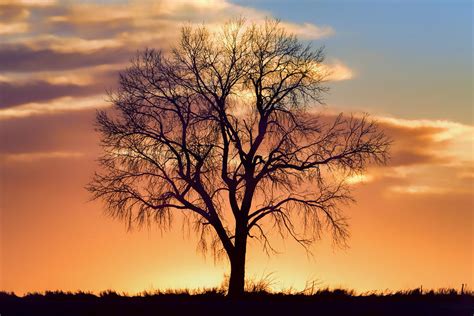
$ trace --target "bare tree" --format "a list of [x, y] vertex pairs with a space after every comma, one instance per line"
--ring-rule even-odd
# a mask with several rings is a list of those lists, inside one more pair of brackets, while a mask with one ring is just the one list
[[163, 227], [169, 227], [173, 213], [180, 211], [192, 220], [201, 237], [200, 246], [205, 251], [210, 246], [215, 252], [226, 254], [230, 262], [229, 296], [238, 296], [244, 293], [245, 266], [247, 239], [255, 237], [261, 241], [265, 250], [273, 251], [268, 236], [271, 231], [278, 231], [283, 237], [290, 236], [306, 248], [327, 228], [336, 242], [344, 242], [348, 235], [347, 224], [338, 207], [352, 198], [344, 179], [365, 169], [368, 163], [385, 163], [390, 142], [368, 117], [359, 118], [338, 116], [332, 120], [315, 114], [311, 106], [321, 102], [321, 94], [327, 90], [323, 85], [327, 74], [322, 71], [323, 50], [304, 45], [293, 35], [287, 34], [276, 20], [267, 20], [263, 25], [249, 25], [241, 21], [228, 22], [219, 32], [212, 33], [205, 27], [183, 27], [178, 45], [169, 53], [151, 50], [139, 53], [129, 68], [120, 75], [120, 87], [112, 96], [115, 112], [98, 112], [97, 123], [105, 153], [99, 161], [104, 170], [95, 176], [88, 188], [95, 197], [105, 200], [109, 215], [140, 225], [155, 221]]

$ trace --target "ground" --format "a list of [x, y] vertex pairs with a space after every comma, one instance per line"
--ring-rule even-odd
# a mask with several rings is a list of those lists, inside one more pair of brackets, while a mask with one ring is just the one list
[[104, 292], [97, 296], [93, 294], [80, 292], [76, 293], [48, 292], [41, 294], [30, 294], [20, 297], [10, 293], [0, 292], [0, 316], [27, 315], [65, 315], [69, 316], [96, 315], [231, 315], [349, 315], [423, 315], [470, 316], [474, 315], [474, 294], [460, 294], [453, 291], [442, 293], [427, 292], [422, 294], [416, 291], [410, 291], [399, 293], [358, 296], [344, 290], [333, 291], [320, 291], [311, 295], [287, 294], [251, 293], [241, 299], [229, 299], [223, 295], [223, 292], [213, 291], [192, 295], [188, 293], [172, 293], [146, 294], [138, 296], [130, 296], [120, 295], [112, 291]]

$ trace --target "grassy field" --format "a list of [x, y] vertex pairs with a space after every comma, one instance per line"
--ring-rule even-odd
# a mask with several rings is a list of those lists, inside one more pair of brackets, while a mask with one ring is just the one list
[[21, 315], [63, 315], [67, 316], [86, 315], [289, 315], [428, 315], [472, 316], [474, 312], [474, 296], [472, 292], [462, 294], [452, 289], [422, 292], [417, 290], [389, 293], [368, 293], [357, 295], [351, 291], [340, 289], [331, 290], [327, 289], [317, 290], [312, 293], [269, 293], [265, 291], [251, 291], [242, 299], [232, 300], [225, 297], [225, 291], [213, 289], [192, 293], [188, 291], [144, 292], [139, 295], [131, 296], [110, 291], [104, 291], [98, 295], [84, 292], [59, 292], [31, 293], [21, 297], [12, 293], [0, 292], [0, 316]]

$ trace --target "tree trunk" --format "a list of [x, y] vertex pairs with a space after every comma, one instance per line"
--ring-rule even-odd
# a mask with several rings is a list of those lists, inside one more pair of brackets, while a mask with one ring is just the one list
[[231, 270], [229, 283], [228, 296], [233, 298], [237, 298], [242, 297], [244, 293], [245, 277], [245, 247], [244, 250], [238, 249], [241, 251], [235, 251], [234, 256], [230, 260], [231, 266]]
[[237, 298], [242, 297], [244, 293], [245, 277], [246, 246], [247, 238], [247, 233], [244, 227], [246, 227], [240, 223], [240, 224], [236, 230], [236, 235], [234, 252], [229, 256], [231, 267], [231, 272], [229, 281], [229, 285], [228, 296], [233, 298]]

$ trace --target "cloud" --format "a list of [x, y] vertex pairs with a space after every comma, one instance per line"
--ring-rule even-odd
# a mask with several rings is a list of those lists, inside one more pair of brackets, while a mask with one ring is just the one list
[[367, 174], [357, 174], [348, 177], [345, 182], [351, 185], [362, 183], [367, 183], [373, 180], [375, 178], [371, 175]]
[[9, 4], [4, 2], [0, 2], [0, 17], [4, 24], [8, 22], [21, 22], [26, 20], [30, 15], [30, 14], [29, 10], [25, 7], [12, 4]]
[[54, 4], [54, 1], [50, 1], [46, 0], [42, 1], [28, 1], [0, 0], [0, 35], [2, 35], [2, 41], [3, 41], [10, 37], [20, 35], [24, 35], [30, 31], [31, 31], [31, 26], [30, 19], [32, 19], [32, 10], [41, 10]]
[[[117, 70], [125, 68], [138, 50], [150, 47], [167, 50], [178, 36], [180, 27], [185, 24], [200, 24], [205, 22], [211, 30], [220, 30], [222, 23], [232, 18], [243, 16], [251, 23], [263, 23], [269, 13], [235, 4], [225, 0], [206, 0], [196, 1], [190, 0], [150, 2], [133, 1], [129, 2], [77, 2], [18, 0], [5, 1], [0, 2], [0, 16], [4, 25], [0, 25], [0, 31], [3, 35], [0, 47], [0, 86], [1, 120], [42, 115], [89, 108], [83, 98], [104, 92], [106, 88], [113, 88], [117, 80]], [[334, 31], [330, 26], [320, 26], [309, 23], [300, 24], [282, 21], [284, 27], [304, 39], [315, 39], [332, 35]], [[323, 70], [331, 72], [330, 81], [346, 80], [352, 77], [352, 71], [341, 62], [337, 61]]]
[[391, 166], [412, 165], [426, 164], [441, 163], [448, 163], [452, 160], [446, 157], [441, 157], [437, 155], [432, 153], [429, 148], [417, 148], [405, 149], [395, 146], [393, 151], [391, 160], [390, 164]]
[[20, 33], [24, 33], [28, 31], [30, 26], [26, 23], [20, 23], [22, 22], [14, 23], [1, 23], [0, 21], [0, 35], [11, 34]]
[[[112, 48], [117, 48], [123, 46], [123, 42], [119, 38], [103, 39], [86, 39], [78, 37], [64, 37], [53, 35], [41, 35], [27, 41], [28, 42], [22, 41], [23, 44], [34, 51], [49, 50], [60, 53], [92, 53], [100, 50]], [[15, 41], [10, 41], [10, 43], [15, 43]]]
[[[366, 172], [349, 177], [345, 181], [356, 188], [365, 187], [389, 196], [396, 194], [399, 199], [406, 195], [445, 195], [462, 194], [473, 195], [472, 188], [474, 184], [474, 126], [446, 120], [405, 119], [388, 116], [373, 116], [379, 127], [393, 141], [390, 152], [391, 158], [386, 165], [371, 165]], [[315, 113], [320, 113], [320, 118], [326, 122], [330, 122], [339, 112], [332, 108], [323, 110], [319, 107], [314, 107], [311, 111]], [[356, 112], [355, 117], [359, 116]]]
[[335, 34], [335, 30], [329, 26], [319, 26], [309, 23], [297, 24], [293, 23], [283, 22], [282, 25], [287, 29], [289, 33], [293, 33], [301, 39], [308, 40], [315, 40], [323, 38], [329, 37]]
[[[445, 188], [439, 188], [426, 185], [408, 185], [404, 186], [394, 186], [390, 187], [390, 190], [397, 193], [418, 194], [444, 194], [453, 191], [453, 189]], [[455, 189], [454, 192], [456, 192], [456, 190]]]
[[392, 158], [387, 166], [370, 168], [368, 174], [374, 178], [373, 184], [378, 183], [383, 186], [385, 194], [412, 195], [425, 195], [429, 196], [436, 195], [471, 194], [474, 181], [472, 174], [472, 165], [474, 161], [473, 151], [474, 147], [474, 127], [469, 125], [450, 121], [418, 119], [412, 120], [389, 117], [377, 117], [379, 124], [394, 141], [391, 154]]
[[124, 69], [124, 65], [119, 63], [120, 64], [111, 64], [99, 65], [74, 69], [74, 71], [66, 70], [46, 70], [31, 72], [5, 72], [0, 75], [0, 83], [6, 83], [17, 86], [25, 86], [32, 83], [41, 81], [54, 85], [67, 84], [71, 85], [84, 86], [101, 84], [114, 85], [118, 82], [118, 73]]
[[326, 74], [326, 80], [334, 82], [335, 81], [343, 81], [353, 79], [355, 76], [355, 72], [350, 68], [342, 62], [336, 59], [335, 61], [325, 64], [318, 65], [320, 71]]
[[441, 132], [435, 134], [435, 138], [440, 141], [454, 138], [460, 136], [467, 134], [470, 139], [474, 132], [474, 127], [462, 123], [445, 120], [412, 119], [405, 119], [390, 117], [379, 117], [379, 120], [393, 125], [403, 127], [416, 129], [417, 128], [432, 128], [437, 129]]
[[[265, 12], [232, 3], [224, 0], [214, 1], [202, 1], [184, 0], [178, 1], [167, 0], [158, 2], [97, 3], [90, 2], [86, 3], [65, 2], [49, 3], [47, 8], [32, 7], [32, 1], [29, 5], [15, 0], [9, 7], [24, 12], [23, 24], [26, 20], [35, 24], [30, 35], [21, 37], [10, 37], [4, 40], [5, 44], [29, 47], [40, 54], [44, 51], [65, 52], [88, 52], [99, 49], [125, 47], [136, 49], [148, 46], [162, 48], [178, 36], [180, 27], [184, 24], [200, 24], [204, 22], [212, 29], [220, 27], [221, 23], [231, 18], [242, 16], [246, 17], [250, 22], [262, 23], [269, 14]], [[334, 31], [330, 26], [319, 26], [309, 23], [298, 24], [283, 21], [282, 23], [288, 30], [304, 39], [315, 39], [332, 35]], [[33, 21], [27, 19], [32, 11], [40, 18]]]
[[7, 162], [32, 162], [40, 160], [49, 159], [53, 159], [76, 158], [81, 158], [85, 154], [81, 152], [62, 152], [56, 151], [54, 152], [34, 152], [24, 153], [2, 154], [0, 156], [0, 160]]
[[74, 52], [58, 52], [51, 49], [44, 49], [36, 50], [24, 45], [15, 45], [2, 45], [0, 48], [0, 60], [3, 60], [0, 64], [0, 71], [9, 72], [21, 72], [50, 71], [71, 69], [75, 69], [94, 66], [121, 63], [126, 62], [135, 53], [126, 48], [110, 48], [100, 50], [92, 54], [88, 53]]
[[101, 93], [105, 90], [99, 85], [83, 86], [72, 84], [52, 84], [45, 81], [33, 81], [21, 85], [17, 85], [9, 83], [5, 83], [0, 82], [0, 89], [2, 92], [0, 96], [0, 108], [6, 108], [22, 104], [26, 107], [28, 103], [42, 102], [60, 97], [84, 96]]
[[118, 70], [113, 67], [102, 67], [90, 67], [83, 70], [77, 70], [72, 73], [67, 71], [28, 73], [18, 74], [0, 77], [0, 108], [5, 108], [24, 104], [28, 103], [43, 102], [61, 97], [83, 97], [100, 94], [105, 94], [106, 89], [112, 89], [116, 87], [118, 80]]
[[401, 134], [409, 134], [411, 137], [404, 137], [402, 143], [395, 138], [396, 146], [402, 151], [413, 153], [417, 153], [419, 158], [424, 155], [426, 157], [433, 156], [433, 150], [436, 154], [439, 163], [461, 163], [474, 161], [474, 126], [445, 120], [433, 120], [419, 119], [413, 120], [388, 117], [377, 117], [378, 121], [392, 131], [397, 137]]
[[2, 0], [2, 5], [16, 5], [20, 6], [33, 7], [37, 6], [41, 7], [46, 6], [50, 6], [56, 3], [58, 1], [54, 0]]
[[69, 96], [56, 99], [49, 102], [35, 102], [24, 104], [19, 106], [2, 109], [0, 109], [0, 120], [16, 118], [22, 118], [39, 115], [43, 115], [67, 112], [72, 111], [77, 111], [95, 109], [109, 106], [103, 95], [90, 96], [92, 97], [75, 98]]
[[0, 35], [4, 36], [13, 34], [22, 33], [26, 33], [29, 29], [29, 24], [26, 22], [30, 15], [30, 11], [23, 5], [17, 3], [6, 1], [0, 1]]

